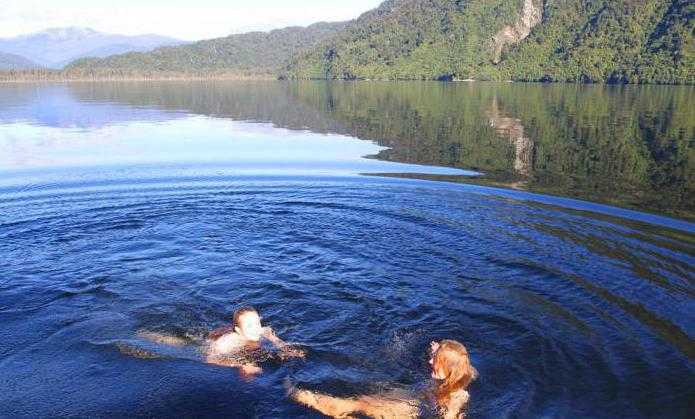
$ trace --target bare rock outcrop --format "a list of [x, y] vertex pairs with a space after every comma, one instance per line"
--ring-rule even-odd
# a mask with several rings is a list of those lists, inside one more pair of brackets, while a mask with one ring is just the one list
[[513, 25], [502, 28], [493, 38], [493, 46], [494, 54], [493, 63], [498, 64], [501, 60], [502, 52], [505, 46], [515, 44], [523, 40], [528, 37], [534, 27], [541, 23], [543, 16], [542, 0], [525, 0], [523, 8], [517, 21]]

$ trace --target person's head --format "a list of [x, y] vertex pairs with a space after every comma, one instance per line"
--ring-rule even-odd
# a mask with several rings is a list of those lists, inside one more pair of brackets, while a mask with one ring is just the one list
[[432, 377], [439, 382], [436, 393], [439, 404], [443, 404], [447, 403], [452, 392], [460, 389], [465, 390], [476, 377], [477, 373], [475, 369], [471, 364], [468, 352], [464, 345], [454, 340], [443, 340], [440, 342], [431, 342], [431, 358], [429, 362], [432, 369]]
[[251, 307], [242, 307], [234, 312], [233, 319], [233, 324], [235, 332], [248, 340], [256, 342], [260, 340], [262, 333], [261, 319], [257, 311]]

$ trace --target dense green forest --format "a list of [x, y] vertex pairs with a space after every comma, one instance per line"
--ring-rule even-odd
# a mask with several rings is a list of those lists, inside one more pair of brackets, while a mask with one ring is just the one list
[[318, 42], [342, 29], [346, 23], [318, 23], [305, 28], [293, 27], [266, 32], [255, 32], [202, 41], [187, 45], [171, 47], [163, 47], [147, 53], [130, 53], [112, 56], [100, 59], [90, 58], [78, 60], [67, 66], [63, 73], [69, 78], [116, 78], [189, 75], [194, 76], [215, 74], [244, 77], [255, 76], [276, 77], [279, 70], [293, 56], [304, 50], [315, 46]]
[[660, 83], [693, 83], [695, 79], [695, 48], [693, 41], [695, 2], [683, 0], [388, 0], [377, 9], [364, 14], [339, 33], [298, 57], [287, 67], [284, 76], [292, 78], [445, 79], [449, 78], [495, 80]]
[[[690, 0], [388, 0], [349, 23], [318, 23], [305, 28], [294, 27], [264, 33], [256, 32], [203, 41], [183, 46], [160, 48], [150, 53], [131, 53], [99, 59], [84, 59], [71, 63], [64, 71], [39, 75], [44, 79], [214, 78], [365, 79], [392, 80], [453, 80], [457, 79], [629, 83], [695, 84], [695, 3]], [[0, 80], [35, 78], [35, 73], [0, 74]]]

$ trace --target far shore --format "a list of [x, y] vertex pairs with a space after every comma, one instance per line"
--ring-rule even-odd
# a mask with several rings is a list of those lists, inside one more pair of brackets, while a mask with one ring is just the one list
[[[612, 83], [593, 83], [569, 81], [506, 80], [481, 80], [469, 78], [464, 79], [453, 77], [433, 79], [375, 79], [371, 78], [317, 79], [304, 78], [298, 79], [287, 79], [276, 74], [249, 74], [227, 73], [195, 74], [162, 74], [142, 76], [72, 76], [57, 70], [39, 70], [34, 72], [30, 71], [0, 71], [0, 84], [43, 83], [99, 82], [147, 82], [170, 81], [260, 81], [283, 80], [324, 81], [352, 81], [375, 82], [394, 82], [423, 81], [453, 83], [476, 83], [480, 82], [507, 83], [532, 83], [555, 84], [602, 85], [616, 85]], [[669, 85], [682, 86], [694, 86], [690, 83], [675, 84], [657, 83], [619, 83], [618, 85], [643, 86], [665, 86]]]
[[52, 74], [43, 76], [9, 75], [11, 74], [0, 72], [0, 84], [27, 83], [56, 83], [79, 82], [105, 82], [109, 81], [116, 82], [141, 81], [195, 81], [218, 80], [237, 80], [242, 81], [265, 80], [277, 80], [279, 77], [272, 75], [249, 75], [227, 74], [203, 75], [168, 75], [146, 76], [112, 77], [71, 77], [60, 74]]

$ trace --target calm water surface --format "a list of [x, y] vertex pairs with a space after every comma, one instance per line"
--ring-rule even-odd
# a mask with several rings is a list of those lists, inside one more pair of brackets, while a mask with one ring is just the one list
[[[481, 377], [472, 387], [471, 417], [689, 417], [695, 396], [694, 359], [695, 227], [693, 219], [695, 117], [692, 87], [619, 88], [525, 85], [408, 83], [141, 83], [1, 86], [0, 96], [0, 417], [318, 417], [285, 399], [283, 382], [287, 376], [301, 386], [344, 395], [423, 387], [429, 383], [426, 350], [432, 339], [453, 338], [466, 343]], [[196, 338], [227, 321], [232, 310], [241, 303], [255, 305], [284, 339], [299, 343], [309, 352], [306, 361], [264, 362], [264, 374], [251, 381], [228, 369], [202, 364], [194, 350], [157, 347], [136, 338], [143, 329]]]

